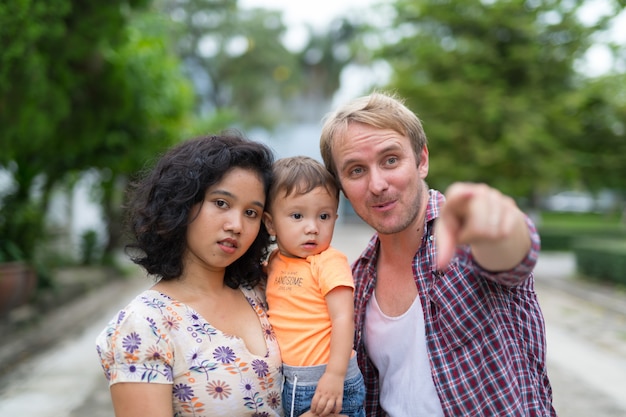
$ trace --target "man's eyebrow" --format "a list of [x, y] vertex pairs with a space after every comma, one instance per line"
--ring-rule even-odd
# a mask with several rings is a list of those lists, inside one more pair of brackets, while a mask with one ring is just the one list
[[[383, 155], [389, 152], [395, 151], [401, 149], [400, 145], [396, 143], [392, 143], [381, 149], [378, 153], [379, 155]], [[346, 160], [345, 160], [341, 166], [340, 172], [341, 171], [343, 171], [347, 167], [351, 165], [360, 161], [360, 159], [356, 158], [350, 158]]]
[[[226, 190], [218, 189], [216, 189], [209, 192], [209, 195], [219, 195], [232, 198], [235, 199], [237, 198], [234, 194]], [[259, 208], [264, 209], [265, 205], [261, 202], [256, 200], [255, 200], [250, 203], [259, 207]]]

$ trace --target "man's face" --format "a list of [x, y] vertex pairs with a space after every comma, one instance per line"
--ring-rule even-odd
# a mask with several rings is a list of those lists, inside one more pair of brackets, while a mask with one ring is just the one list
[[351, 123], [342, 139], [338, 140], [333, 149], [332, 155], [344, 193], [358, 215], [381, 234], [388, 234], [401, 232], [415, 222], [421, 210], [425, 185], [424, 179], [428, 172], [428, 152], [426, 147], [423, 148], [419, 168], [409, 139], [390, 129], [380, 129], [360, 123]]

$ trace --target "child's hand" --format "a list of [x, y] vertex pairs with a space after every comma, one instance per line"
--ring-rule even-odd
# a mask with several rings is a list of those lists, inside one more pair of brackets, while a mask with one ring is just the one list
[[340, 413], [342, 408], [343, 393], [344, 377], [325, 372], [320, 379], [311, 403], [311, 412], [316, 415], [323, 417], [330, 415], [332, 413]]

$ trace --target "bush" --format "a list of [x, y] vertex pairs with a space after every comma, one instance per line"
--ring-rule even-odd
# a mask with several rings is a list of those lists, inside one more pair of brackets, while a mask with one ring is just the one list
[[547, 227], [543, 227], [539, 229], [539, 233], [541, 240], [541, 247], [542, 251], [572, 251], [576, 241], [588, 239], [614, 239], [618, 240], [622, 239], [626, 240], [626, 231], [622, 228], [609, 228], [605, 227], [583, 228]]
[[611, 215], [594, 213], [564, 213], [542, 212], [537, 223], [539, 233], [541, 238], [542, 250], [547, 251], [572, 251], [574, 242], [579, 239], [598, 238], [605, 238], [626, 239], [626, 227], [621, 221], [621, 217], [615, 213]]
[[613, 282], [619, 284], [626, 284], [626, 239], [576, 239], [573, 244], [573, 251], [575, 255], [578, 273], [590, 278]]
[[572, 231], [548, 229], [540, 229], [539, 233], [541, 240], [541, 251], [570, 251], [572, 246], [573, 236]]

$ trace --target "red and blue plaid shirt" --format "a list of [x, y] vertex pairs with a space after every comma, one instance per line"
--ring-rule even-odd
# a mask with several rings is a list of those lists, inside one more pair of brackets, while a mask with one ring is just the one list
[[[532, 222], [527, 220], [531, 232], [532, 246], [526, 258], [512, 271], [496, 273], [487, 272], [474, 262], [468, 247], [461, 247], [446, 271], [436, 271], [435, 260], [436, 251], [433, 230], [434, 223], [445, 197], [438, 191], [430, 190], [423, 240], [413, 260], [414, 279], [423, 309], [429, 358], [433, 380], [446, 417], [473, 416], [557, 416], [552, 404], [552, 390], [547, 376], [545, 326], [534, 288], [533, 270], [540, 248], [539, 236]], [[366, 306], [374, 291], [377, 275], [376, 269], [379, 241], [375, 234], [362, 254], [352, 265], [355, 284], [355, 318], [356, 322], [355, 343], [360, 367], [366, 382], [366, 416], [385, 416], [379, 402], [378, 372], [367, 356], [364, 337]]]

